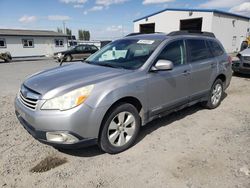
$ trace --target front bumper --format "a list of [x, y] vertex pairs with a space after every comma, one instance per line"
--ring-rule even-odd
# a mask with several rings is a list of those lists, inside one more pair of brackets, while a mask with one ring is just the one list
[[91, 146], [97, 144], [97, 139], [95, 138], [83, 138], [75, 133], [69, 132], [71, 134], [78, 138], [80, 140], [76, 143], [70, 144], [62, 144], [54, 142], [47, 141], [46, 136], [46, 131], [37, 130], [33, 127], [21, 117], [21, 116], [16, 110], [16, 115], [19, 121], [26, 130], [31, 135], [36, 139], [42, 143], [55, 147], [69, 149], [74, 149]]
[[[20, 122], [27, 131], [35, 138], [41, 142], [46, 144], [63, 148], [75, 148], [92, 145], [97, 143], [97, 140], [102, 119], [104, 115], [105, 110], [101, 108], [93, 109], [84, 104], [70, 110], [64, 111], [58, 111], [50, 110], [52, 111], [43, 110], [39, 110], [41, 103], [37, 110], [32, 110], [23, 105], [17, 97], [15, 103], [15, 109], [17, 117]], [[45, 134], [49, 132], [66, 132], [76, 137], [79, 141], [72, 144], [66, 143], [61, 143], [48, 141]]]
[[[249, 62], [241, 61], [243, 60], [236, 62], [232, 64], [232, 70], [235, 72], [245, 74], [250, 74], [250, 64]], [[247, 65], [249, 66], [246, 66]]]

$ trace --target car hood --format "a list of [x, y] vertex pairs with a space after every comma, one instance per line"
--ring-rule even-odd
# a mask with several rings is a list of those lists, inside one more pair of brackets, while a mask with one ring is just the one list
[[250, 56], [250, 48], [248, 48], [244, 50], [239, 53], [240, 54], [243, 56]]
[[40, 72], [29, 77], [24, 83], [25, 86], [30, 89], [41, 94], [42, 99], [47, 99], [53, 97], [62, 93], [63, 92], [67, 91], [88, 85], [98, 83], [102, 81], [120, 76], [131, 72], [131, 70], [110, 68], [102, 66], [92, 65], [84, 63], [76, 63], [72, 65], [67, 65], [60, 67], [55, 68]]

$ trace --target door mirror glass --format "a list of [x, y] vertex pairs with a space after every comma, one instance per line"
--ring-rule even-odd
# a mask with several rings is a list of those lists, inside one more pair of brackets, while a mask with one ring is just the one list
[[168, 60], [158, 60], [156, 64], [154, 64], [156, 65], [152, 67], [152, 71], [165, 71], [172, 70], [173, 68], [173, 62]]

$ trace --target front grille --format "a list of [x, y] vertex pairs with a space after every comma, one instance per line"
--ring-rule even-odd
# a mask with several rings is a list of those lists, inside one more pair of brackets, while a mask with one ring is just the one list
[[33, 109], [31, 110], [35, 110], [38, 102], [38, 100], [40, 96], [40, 94], [32, 90], [31, 90], [25, 86], [23, 85], [22, 84], [21, 89], [19, 93], [19, 96], [18, 97], [21, 103], [28, 108]]
[[22, 104], [31, 109], [35, 110], [36, 108], [36, 107], [38, 100], [36, 99], [25, 98], [21, 92], [19, 92], [19, 98], [22, 103]]
[[250, 64], [248, 63], [243, 63], [243, 66], [246, 67], [250, 68]]

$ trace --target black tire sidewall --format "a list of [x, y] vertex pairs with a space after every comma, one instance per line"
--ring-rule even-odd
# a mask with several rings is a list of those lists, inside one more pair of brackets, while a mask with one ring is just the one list
[[[102, 128], [100, 133], [99, 140], [99, 147], [104, 151], [108, 153], [113, 154], [119, 153], [127, 149], [133, 145], [136, 139], [140, 129], [141, 123], [140, 117], [138, 112], [136, 108], [132, 105], [127, 103], [123, 103], [119, 105], [118, 105], [110, 110], [106, 116], [106, 118], [104, 119]], [[119, 147], [114, 146], [109, 142], [107, 134], [108, 128], [110, 123], [116, 115], [120, 113], [125, 111], [129, 112], [134, 116], [136, 123], [134, 136], [129, 140], [130, 141], [123, 146]]]

